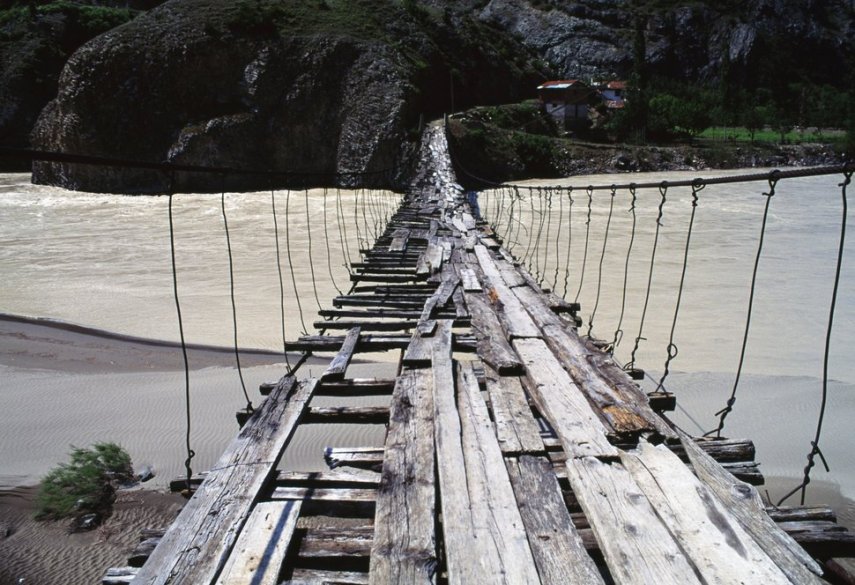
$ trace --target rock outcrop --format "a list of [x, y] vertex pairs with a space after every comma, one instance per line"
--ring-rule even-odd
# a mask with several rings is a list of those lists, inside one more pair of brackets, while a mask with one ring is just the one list
[[759, 71], [782, 61], [789, 61], [789, 66], [777, 73], [805, 71], [825, 82], [833, 81], [855, 54], [855, 7], [847, 0], [760, 0], [749, 2], [695, 2], [620, 0], [594, 0], [538, 2], [525, 0], [491, 0], [480, 10], [479, 19], [510, 32], [557, 67], [563, 77], [591, 78], [629, 75], [631, 67], [635, 15], [646, 15], [647, 62], [652, 72], [675, 79], [712, 80], [718, 77], [725, 53], [730, 60], [736, 80], [750, 83]]
[[[402, 147], [417, 126], [420, 114], [436, 114], [448, 106], [452, 81], [459, 105], [520, 99], [522, 90], [530, 93], [543, 74], [529, 66], [524, 48], [504, 38], [481, 39], [487, 27], [463, 15], [433, 15], [417, 7], [408, 11], [389, 1], [280, 3], [251, 0], [172, 0], [83, 46], [70, 59], [61, 76], [58, 95], [43, 111], [33, 131], [33, 142], [41, 149], [131, 160], [261, 170], [314, 175], [306, 180], [324, 182], [323, 176], [338, 173], [369, 173], [401, 168], [406, 162]], [[153, 192], [165, 189], [170, 178], [159, 172], [40, 162], [34, 169], [34, 181], [93, 191]], [[270, 177], [231, 175], [226, 185], [218, 174], [179, 174], [177, 190], [251, 189], [270, 186]], [[300, 181], [284, 174], [277, 179], [289, 185]]]
[[0, 144], [13, 147], [28, 147], [29, 135], [41, 110], [56, 94], [59, 75], [69, 56], [86, 41], [129, 20], [136, 14], [136, 9], [148, 8], [145, 2], [103, 1], [96, 6], [79, 0], [41, 6], [12, 2], [0, 9]]

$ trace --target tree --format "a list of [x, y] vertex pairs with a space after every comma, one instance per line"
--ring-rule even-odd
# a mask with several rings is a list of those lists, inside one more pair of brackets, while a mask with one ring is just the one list
[[741, 121], [742, 125], [745, 127], [749, 134], [751, 142], [754, 142], [757, 130], [763, 128], [768, 118], [768, 112], [766, 107], [762, 106], [754, 106], [749, 108], [748, 108], [742, 112]]

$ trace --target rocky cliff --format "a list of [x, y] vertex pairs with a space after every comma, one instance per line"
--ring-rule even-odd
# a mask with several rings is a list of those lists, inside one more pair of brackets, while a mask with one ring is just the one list
[[[460, 105], [512, 101], [530, 93], [544, 74], [530, 66], [528, 53], [516, 42], [490, 32], [485, 25], [466, 15], [450, 14], [385, 0], [282, 2], [262, 0], [173, 0], [84, 45], [69, 60], [60, 78], [58, 95], [43, 111], [32, 134], [33, 143], [41, 149], [135, 160], [316, 174], [402, 170], [406, 163], [406, 148], [422, 114], [434, 115], [449, 107], [452, 98]], [[163, 190], [169, 178], [153, 172], [41, 163], [34, 168], [34, 181], [84, 190], [138, 192]], [[180, 175], [178, 189], [217, 190], [224, 185], [217, 175]], [[228, 188], [268, 187], [269, 178], [231, 177]]]
[[767, 69], [774, 69], [774, 74], [792, 79], [803, 74], [818, 83], [847, 84], [839, 76], [855, 58], [855, 5], [848, 0], [778, 0], [677, 2], [672, 0], [596, 0], [566, 1], [490, 0], [479, 9], [479, 18], [495, 27], [510, 32], [557, 67], [562, 77], [624, 77], [630, 73], [632, 65], [632, 43], [636, 16], [645, 16], [646, 59], [652, 73], [671, 78], [700, 81], [717, 79], [726, 54], [736, 82], [750, 84]]
[[5, 146], [26, 147], [29, 143], [29, 135], [41, 109], [57, 94], [57, 82], [61, 71], [69, 56], [86, 41], [133, 18], [140, 9], [149, 7], [144, 1], [122, 2], [114, 0], [90, 3], [80, 0], [53, 3], [43, 2], [7, 2], [0, 6], [0, 144]]

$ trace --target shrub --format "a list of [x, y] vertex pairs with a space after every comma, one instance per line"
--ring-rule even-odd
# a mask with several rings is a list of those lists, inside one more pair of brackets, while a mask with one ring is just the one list
[[72, 446], [69, 463], [60, 465], [48, 473], [43, 480], [36, 502], [37, 510], [36, 517], [40, 519], [55, 519], [79, 516], [91, 512], [103, 513], [109, 509], [115, 497], [115, 489], [120, 483], [133, 481], [133, 470], [130, 457], [124, 449], [115, 443], [97, 443], [91, 448], [80, 448]]

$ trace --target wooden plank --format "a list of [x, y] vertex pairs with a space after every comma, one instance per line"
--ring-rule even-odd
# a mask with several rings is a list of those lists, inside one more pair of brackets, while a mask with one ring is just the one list
[[545, 340], [564, 367], [611, 427], [618, 434], [655, 430], [667, 436], [674, 436], [669, 427], [650, 409], [646, 395], [628, 379], [626, 384], [619, 388], [604, 379], [599, 368], [593, 366], [591, 361], [611, 359], [601, 351], [589, 349], [583, 344], [576, 333], [568, 329], [558, 316], [553, 313], [546, 303], [544, 297], [526, 286], [513, 289], [514, 293], [523, 304], [534, 321], [543, 331]]
[[289, 486], [276, 486], [271, 493], [271, 500], [330, 502], [375, 503], [377, 496], [377, 490], [369, 488], [324, 488]]
[[[436, 439], [443, 518], [452, 520], [443, 523], [443, 533], [445, 537], [449, 583], [538, 583], [539, 579], [533, 557], [496, 438], [471, 365], [460, 363], [457, 381], [457, 408], [455, 408], [454, 384], [436, 385]], [[434, 373], [441, 366], [451, 373], [450, 354], [446, 361], [434, 360]]]
[[182, 581], [189, 583], [211, 583], [222, 567], [261, 490], [275, 472], [275, 466], [305, 410], [317, 383], [314, 379], [299, 382], [296, 386], [293, 378], [283, 378], [241, 430], [165, 534], [160, 543], [137, 577], [137, 584], [150, 584]]
[[588, 455], [617, 457], [619, 451], [608, 442], [607, 430], [576, 385], [543, 341], [535, 339], [519, 339], [513, 341], [513, 346], [526, 365], [527, 375], [532, 384], [530, 389], [533, 397], [543, 415], [547, 418], [558, 436], [568, 457], [580, 457]]
[[389, 417], [389, 408], [385, 406], [354, 406], [330, 407], [310, 406], [301, 423], [306, 424], [387, 424]]
[[816, 575], [822, 575], [822, 569], [793, 539], [777, 527], [766, 513], [761, 499], [755, 488], [731, 476], [696, 444], [689, 436], [677, 430], [681, 442], [692, 464], [695, 473], [727, 507], [745, 529], [784, 572], [796, 583], [821, 583]]
[[260, 585], [277, 585], [282, 564], [294, 533], [301, 507], [300, 502], [261, 502], [256, 505], [235, 544], [234, 549], [217, 581], [217, 585], [241, 585], [249, 583]]
[[469, 268], [460, 268], [459, 273], [462, 283], [464, 292], [481, 292], [482, 288], [475, 271]]
[[437, 272], [441, 269], [443, 260], [443, 247], [435, 243], [429, 243], [425, 253], [424, 251], [425, 262], [428, 268], [428, 272], [432, 274]]
[[480, 245], [475, 247], [475, 252], [482, 270], [488, 281], [484, 286], [489, 290], [488, 295], [492, 302], [492, 306], [511, 338], [542, 337], [541, 333], [529, 316], [522, 304], [506, 284], [488, 251], [485, 247]]
[[431, 338], [422, 335], [420, 331], [416, 330], [413, 334], [411, 339], [402, 358], [402, 364], [409, 367], [422, 367], [430, 365], [432, 357], [431, 342]]
[[501, 374], [517, 374], [522, 373], [524, 367], [522, 361], [508, 342], [506, 334], [501, 325], [486, 296], [482, 293], [463, 293], [472, 321], [472, 325], [477, 341], [477, 351], [480, 358]]
[[343, 378], [352, 357], [358, 341], [361, 329], [357, 326], [350, 329], [347, 333], [344, 341], [338, 353], [324, 372], [321, 377], [321, 381], [338, 380]]
[[318, 330], [337, 330], [358, 328], [363, 331], [401, 331], [415, 328], [418, 323], [414, 320], [403, 320], [385, 321], [375, 320], [373, 321], [315, 321], [312, 326]]
[[486, 375], [486, 387], [489, 394], [495, 427], [496, 436], [502, 452], [506, 454], [539, 453], [545, 452], [545, 447], [541, 438], [539, 426], [534, 418], [522, 385], [519, 379], [515, 377], [500, 376], [491, 368], [485, 365]]
[[691, 472], [679, 458], [663, 446], [656, 447], [642, 440], [634, 452], [621, 452], [621, 461], [676, 540], [705, 582], [737, 585], [747, 583], [789, 584], [790, 580], [743, 529], [722, 503]]
[[598, 569], [586, 551], [585, 546], [573, 523], [550, 463], [545, 457], [524, 455], [516, 459], [506, 459], [506, 464], [542, 583], [559, 585], [604, 583]]
[[427, 370], [411, 370], [400, 375], [393, 395], [390, 423], [386, 439], [385, 456], [375, 516], [375, 531], [370, 564], [370, 583], [375, 584], [400, 583], [435, 583], [437, 566], [435, 528], [433, 419], [434, 415], [433, 394], [433, 374]]
[[283, 585], [368, 585], [368, 575], [364, 573], [349, 571], [331, 571], [316, 569], [305, 569], [300, 568], [294, 569], [291, 581], [285, 581]]
[[[292, 471], [278, 471], [275, 480], [276, 484], [283, 487], [303, 486], [316, 487], [346, 487], [371, 488], [379, 486], [380, 474], [375, 471], [350, 467], [341, 467], [332, 470], [316, 472]], [[382, 452], [379, 457], [382, 459]]]
[[409, 236], [409, 230], [404, 228], [397, 228], [392, 235], [392, 241], [388, 249], [390, 252], [401, 251], [405, 250]]
[[701, 583], [692, 566], [628, 472], [618, 463], [605, 463], [594, 457], [585, 457], [567, 461], [568, 478], [575, 494], [590, 523], [615, 583], [647, 585], [652, 583], [682, 585]]

